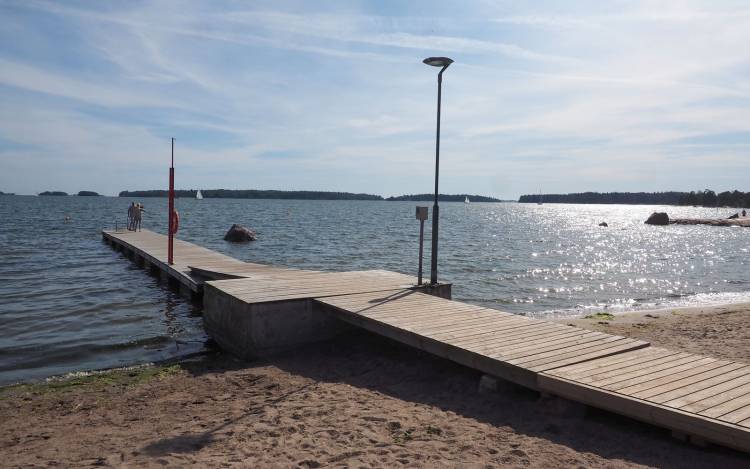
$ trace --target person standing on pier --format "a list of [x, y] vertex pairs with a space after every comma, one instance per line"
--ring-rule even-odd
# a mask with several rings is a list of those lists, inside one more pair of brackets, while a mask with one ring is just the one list
[[145, 211], [142, 204], [138, 203], [135, 207], [134, 214], [134, 222], [133, 231], [141, 231], [142, 212]]
[[133, 225], [135, 214], [134, 215], [135, 207], [135, 202], [131, 202], [131, 204], [128, 209], [128, 215], [127, 230], [133, 231]]

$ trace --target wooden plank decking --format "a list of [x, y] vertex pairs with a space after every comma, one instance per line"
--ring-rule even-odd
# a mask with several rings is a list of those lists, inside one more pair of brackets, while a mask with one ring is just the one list
[[319, 298], [315, 300], [341, 319], [374, 332], [481, 371], [551, 394], [557, 395], [741, 450], [750, 452], [750, 365], [654, 347], [643, 341], [590, 331], [547, 321], [531, 319], [410, 291], [398, 291]]
[[657, 347], [650, 347], [636, 351], [547, 371], [539, 376], [539, 386], [552, 393], [689, 434], [696, 435], [745, 451], [750, 450], [750, 365], [688, 353], [681, 353]]
[[137, 233], [104, 231], [102, 236], [112, 245], [125, 247], [195, 291], [205, 283], [242, 304], [265, 305], [313, 302], [319, 314], [331, 314], [341, 320], [472, 368], [547, 393], [557, 395], [741, 450], [750, 452], [750, 365], [655, 347], [644, 341], [591, 331], [544, 320], [537, 320], [429, 295], [416, 288], [414, 277], [386, 271], [342, 272], [335, 273], [297, 270], [243, 262], [180, 240], [175, 241], [175, 265], [167, 266], [166, 236], [147, 231]]
[[103, 230], [102, 235], [108, 243], [125, 248], [158, 268], [194, 292], [199, 292], [203, 276], [193, 271], [195, 267], [207, 272], [223, 272], [230, 273], [236, 277], [247, 277], [254, 274], [264, 274], [294, 270], [259, 264], [244, 262], [225, 255], [179, 239], [174, 239], [174, 265], [167, 265], [167, 236], [146, 230], [136, 232], [123, 230]]
[[232, 280], [213, 281], [207, 282], [212, 286], [231, 296], [248, 303], [264, 303], [297, 299], [307, 299], [359, 293], [389, 291], [416, 288], [417, 278], [398, 273], [380, 270], [341, 272], [316, 272], [292, 271]]
[[537, 320], [406, 290], [384, 293], [380, 292], [321, 298], [315, 300], [341, 319], [374, 332], [470, 367], [535, 389], [538, 372], [648, 346], [648, 342], [595, 332], [551, 322]]

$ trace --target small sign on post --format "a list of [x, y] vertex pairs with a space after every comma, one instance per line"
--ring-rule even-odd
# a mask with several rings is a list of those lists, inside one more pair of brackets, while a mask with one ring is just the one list
[[424, 207], [416, 206], [416, 217], [420, 222], [419, 249], [418, 279], [418, 285], [422, 285], [423, 281], [423, 249], [424, 227], [424, 223], [428, 218], [428, 207]]

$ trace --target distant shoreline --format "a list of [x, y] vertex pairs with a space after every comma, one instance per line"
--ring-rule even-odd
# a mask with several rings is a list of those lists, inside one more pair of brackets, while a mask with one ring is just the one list
[[[231, 199], [266, 199], [289, 200], [359, 200], [382, 201], [433, 201], [434, 195], [430, 194], [423, 194], [405, 195], [385, 198], [379, 195], [360, 193], [316, 191], [252, 190], [200, 189], [201, 194], [204, 199], [214, 198]], [[439, 194], [439, 202], [463, 202], [467, 199], [474, 202], [505, 202], [496, 198], [472, 194]], [[168, 190], [139, 190], [137, 191], [121, 191], [118, 197], [137, 197], [141, 198], [162, 197], [168, 197]], [[176, 190], [174, 195], [178, 198], [196, 198], [198, 190]]]
[[656, 192], [590, 192], [559, 194], [527, 194], [519, 196], [518, 203], [525, 203], [599, 204], [648, 205], [699, 206], [706, 208], [723, 207], [741, 208], [750, 206], [750, 192], [735, 191], [725, 191], [717, 194], [713, 191], [707, 189], [703, 191], [680, 192], [676, 191]]

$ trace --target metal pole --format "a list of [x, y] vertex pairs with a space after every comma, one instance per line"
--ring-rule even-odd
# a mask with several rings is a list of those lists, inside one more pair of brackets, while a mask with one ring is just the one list
[[440, 136], [441, 99], [442, 78], [442, 74], [448, 66], [446, 65], [441, 70], [438, 75], [437, 121], [436, 142], [435, 175], [435, 188], [433, 212], [432, 229], [431, 270], [431, 284], [437, 284], [438, 280], [437, 274], [438, 240], [439, 214], [438, 198], [439, 162]]
[[174, 236], [173, 223], [173, 219], [172, 215], [174, 210], [174, 143], [175, 139], [171, 138], [172, 151], [171, 164], [169, 172], [169, 192], [168, 215], [168, 264], [173, 265], [173, 240]]
[[418, 285], [423, 285], [423, 249], [424, 227], [424, 220], [420, 220], [420, 224], [419, 247], [419, 253], [418, 276]]

